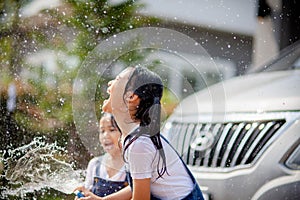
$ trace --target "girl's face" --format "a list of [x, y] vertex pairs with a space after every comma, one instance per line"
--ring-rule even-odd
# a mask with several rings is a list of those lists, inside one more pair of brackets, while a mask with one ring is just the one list
[[128, 81], [129, 77], [133, 70], [133, 68], [127, 68], [119, 74], [116, 78], [108, 83], [108, 87], [107, 91], [109, 95], [110, 95], [108, 99], [104, 101], [102, 108], [103, 112], [113, 113], [113, 115], [117, 117], [120, 112], [122, 113], [127, 112], [127, 106], [124, 101], [124, 93], [126, 85]]
[[120, 152], [119, 143], [120, 133], [117, 128], [112, 125], [111, 118], [110, 116], [105, 116], [101, 118], [100, 123], [100, 128], [99, 139], [102, 146], [104, 150], [108, 153], [113, 154], [116, 152]]

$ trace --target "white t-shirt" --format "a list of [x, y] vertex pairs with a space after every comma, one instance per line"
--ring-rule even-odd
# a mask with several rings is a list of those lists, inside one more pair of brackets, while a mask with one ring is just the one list
[[[177, 199], [181, 199], [186, 196], [192, 191], [193, 187], [193, 183], [182, 162], [175, 151], [172, 148], [165, 140], [161, 139], [166, 157], [166, 163], [168, 175], [166, 172], [162, 178], [157, 179], [158, 175], [157, 170], [157, 166], [159, 157], [159, 153], [149, 137], [145, 136], [141, 136], [133, 142], [128, 148], [125, 152], [125, 158], [127, 162], [126, 167], [130, 172], [133, 179], [138, 179], [151, 178], [151, 193], [156, 197], [165, 200]], [[160, 163], [162, 164], [162, 159]]]
[[[98, 177], [104, 179], [114, 181], [124, 181], [126, 177], [125, 165], [120, 169], [118, 173], [111, 177], [110, 178], [108, 174], [105, 165], [105, 156], [99, 156], [101, 157], [96, 157], [90, 160], [86, 171], [86, 177], [84, 186], [88, 189], [91, 189], [93, 185], [94, 177]], [[96, 168], [99, 164], [100, 166], [100, 174], [97, 175], [96, 172]]]

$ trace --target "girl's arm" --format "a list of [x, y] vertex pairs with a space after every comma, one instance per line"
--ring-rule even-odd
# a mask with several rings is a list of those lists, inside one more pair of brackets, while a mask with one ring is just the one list
[[151, 178], [147, 178], [145, 179], [133, 179], [133, 195], [132, 199], [135, 200], [139, 200], [141, 199], [146, 200], [150, 200], [150, 190]]
[[119, 191], [109, 195], [105, 197], [100, 197], [94, 194], [90, 191], [84, 188], [83, 189], [83, 190], [85, 197], [79, 198], [77, 199], [80, 200], [114, 200], [130, 200], [132, 196], [132, 194], [130, 186], [128, 186], [120, 190]]

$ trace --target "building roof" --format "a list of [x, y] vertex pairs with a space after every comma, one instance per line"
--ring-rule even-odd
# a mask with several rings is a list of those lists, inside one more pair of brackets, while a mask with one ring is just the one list
[[197, 26], [230, 32], [238, 33], [251, 36], [254, 35], [256, 23], [256, 0], [164, 0], [160, 1], [146, 0], [141, 0], [141, 2], [145, 4], [144, 8], [140, 10], [141, 14], [149, 16], [154, 16], [174, 22], [185, 23], [191, 25]]

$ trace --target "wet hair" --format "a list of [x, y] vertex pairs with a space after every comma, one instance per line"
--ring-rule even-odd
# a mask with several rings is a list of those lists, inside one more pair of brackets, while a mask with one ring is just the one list
[[[141, 66], [136, 66], [133, 70], [125, 87], [124, 96], [129, 90], [135, 94], [139, 97], [140, 101], [139, 105], [135, 109], [134, 115], [130, 117], [132, 117], [134, 121], [138, 121], [140, 124], [139, 128], [133, 133], [130, 135], [132, 136], [127, 144], [124, 149], [124, 152], [139, 136], [144, 135], [149, 136], [152, 142], [158, 151], [159, 153], [159, 158], [157, 168], [158, 178], [162, 177], [167, 171], [165, 154], [162, 145], [160, 135], [160, 124], [161, 106], [160, 102], [163, 92], [163, 84], [161, 78], [155, 73]], [[162, 165], [159, 164], [162, 162]]]

